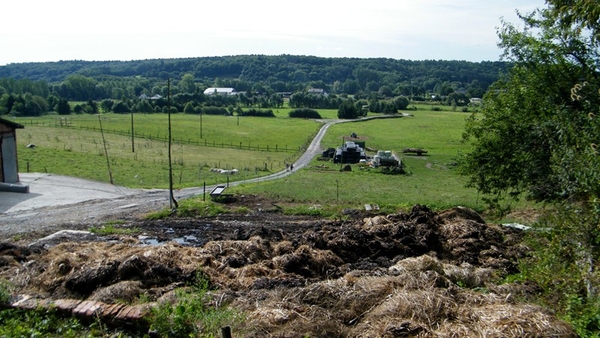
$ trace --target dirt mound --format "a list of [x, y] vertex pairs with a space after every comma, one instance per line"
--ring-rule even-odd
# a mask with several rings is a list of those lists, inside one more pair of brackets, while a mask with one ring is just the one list
[[[159, 245], [145, 245], [140, 238], [123, 236], [106, 238], [102, 241], [73, 241], [28, 247], [0, 242], [0, 276], [13, 282], [16, 291], [47, 299], [69, 298], [93, 300], [108, 303], [119, 301], [131, 302], [140, 297], [153, 301], [169, 296], [173, 290], [190, 282], [199, 272], [208, 278], [215, 291], [214, 296], [219, 304], [229, 304], [246, 312], [250, 318], [239, 330], [249, 337], [297, 337], [305, 335], [323, 337], [372, 336], [387, 337], [410, 336], [574, 336], [570, 328], [542, 308], [521, 303], [512, 295], [525, 296], [536, 288], [513, 285], [494, 286], [498, 278], [517, 271], [516, 261], [526, 253], [520, 243], [521, 231], [487, 224], [472, 209], [456, 208], [435, 214], [423, 206], [415, 206], [411, 212], [387, 215], [353, 215], [360, 218], [333, 221], [269, 214], [225, 215], [214, 218], [172, 220], [131, 224], [143, 229], [146, 235], [158, 239]], [[168, 240], [194, 235], [196, 247]]]

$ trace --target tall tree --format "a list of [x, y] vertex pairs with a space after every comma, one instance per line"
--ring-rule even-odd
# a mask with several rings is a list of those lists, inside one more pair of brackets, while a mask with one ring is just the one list
[[195, 83], [193, 74], [187, 73], [182, 76], [182, 78], [178, 84], [179, 91], [182, 93], [194, 93], [196, 90], [196, 85]]
[[60, 98], [56, 106], [56, 110], [58, 114], [63, 115], [69, 115], [71, 112], [71, 108], [67, 99]]
[[474, 150], [461, 158], [461, 171], [470, 177], [470, 185], [484, 193], [496, 196], [525, 196], [534, 200], [553, 204], [552, 213], [547, 215], [543, 222], [546, 231], [530, 235], [537, 251], [523, 268], [526, 275], [540, 284], [552, 297], [546, 298], [565, 318], [570, 319], [578, 332], [583, 336], [600, 329], [598, 288], [600, 284], [600, 173], [600, 158], [597, 146], [600, 142], [600, 2], [587, 0], [546, 0], [547, 7], [521, 17], [524, 24], [524, 30], [505, 22], [499, 32], [500, 46], [504, 48], [504, 56], [515, 64], [509, 75], [493, 85], [484, 97], [483, 113], [471, 115], [464, 137], [473, 141]]

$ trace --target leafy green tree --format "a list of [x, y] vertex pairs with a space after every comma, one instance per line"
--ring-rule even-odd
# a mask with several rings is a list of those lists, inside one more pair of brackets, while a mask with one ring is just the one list
[[178, 84], [179, 91], [182, 93], [192, 93], [196, 92], [196, 86], [194, 78], [194, 74], [187, 73], [182, 76], [182, 78]]
[[119, 114], [129, 113], [131, 111], [129, 107], [125, 102], [121, 101], [115, 101], [111, 109], [114, 113]]
[[73, 108], [73, 112], [76, 114], [82, 114], [84, 111], [84, 106], [80, 104], [76, 104]]
[[71, 108], [69, 104], [68, 100], [64, 99], [65, 98], [60, 98], [56, 106], [56, 112], [61, 115], [69, 115], [71, 112]]
[[87, 101], [86, 113], [93, 114], [97, 114], [99, 113], [99, 109], [98, 105], [96, 101], [90, 99], [90, 100]]
[[70, 99], [80, 101], [86, 101], [89, 99], [95, 98], [96, 94], [96, 87], [97, 81], [92, 78], [81, 75], [76, 74], [68, 77], [62, 84], [61, 89], [60, 96]]
[[280, 108], [282, 107], [284, 102], [283, 97], [281, 94], [273, 93], [269, 98], [269, 100], [270, 106], [278, 108]]
[[403, 96], [399, 96], [399, 97], [394, 98], [393, 103], [394, 104], [396, 109], [399, 110], [404, 110], [408, 107], [409, 103], [409, 99]]
[[106, 113], [111, 112], [112, 110], [112, 106], [114, 105], [114, 101], [109, 99], [105, 99], [101, 101], [100, 106], [103, 112]]
[[356, 106], [353, 101], [353, 100], [348, 99], [348, 100], [343, 101], [338, 110], [338, 115], [337, 113], [338, 118], [343, 119], [355, 119], [359, 117], [360, 115], [360, 111]]
[[185, 106], [183, 112], [186, 114], [194, 114], [196, 110], [195, 109], [192, 102], [187, 102]]
[[473, 141], [473, 151], [461, 157], [461, 171], [470, 177], [469, 184], [485, 194], [490, 194], [494, 203], [504, 196], [524, 196], [536, 201], [552, 203], [553, 211], [543, 219], [544, 231], [530, 234], [536, 253], [522, 265], [523, 275], [543, 286], [548, 295], [546, 301], [572, 323], [580, 336], [590, 336], [600, 331], [599, 300], [600, 270], [600, 158], [597, 146], [600, 140], [600, 2], [585, 0], [547, 0], [547, 7], [521, 17], [524, 23], [524, 30], [505, 22], [499, 32], [500, 46], [504, 48], [504, 56], [515, 64], [509, 75], [493, 85], [485, 96], [481, 114], [474, 113], [467, 123], [465, 138]]
[[380, 87], [378, 91], [378, 94], [384, 98], [391, 97], [393, 96], [393, 92], [390, 86], [386, 85], [384, 85]]

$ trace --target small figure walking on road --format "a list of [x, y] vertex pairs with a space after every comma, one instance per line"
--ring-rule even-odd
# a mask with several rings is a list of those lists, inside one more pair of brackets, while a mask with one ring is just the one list
[[293, 171], [293, 164], [290, 164], [290, 170]]
[[286, 171], [289, 171], [289, 165], [290, 164], [286, 163]]

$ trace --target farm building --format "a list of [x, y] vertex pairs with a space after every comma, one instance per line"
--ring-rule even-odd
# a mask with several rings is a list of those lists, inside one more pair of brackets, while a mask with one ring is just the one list
[[366, 154], [363, 148], [359, 146], [359, 145], [352, 141], [346, 141], [343, 146], [337, 148], [333, 160], [334, 163], [358, 163], [362, 159], [366, 160], [367, 158]]
[[18, 170], [16, 134], [16, 129], [21, 129], [25, 126], [0, 118], [0, 183], [15, 183], [19, 181], [18, 174]]
[[206, 95], [234, 95], [238, 92], [233, 88], [221, 87], [210, 87], [202, 92]]

